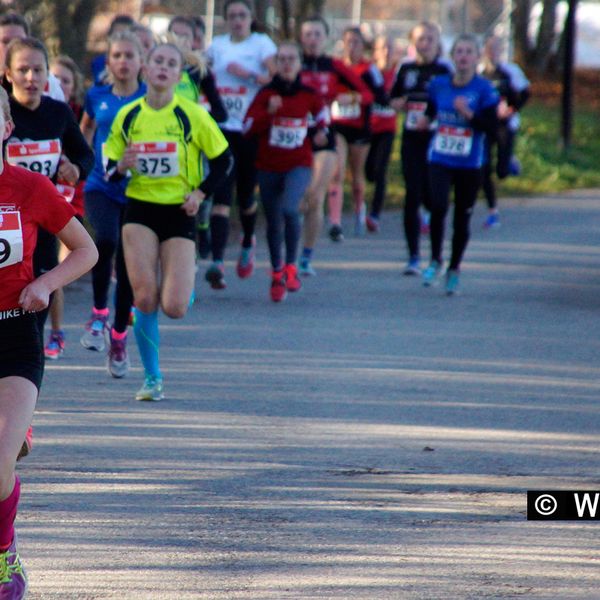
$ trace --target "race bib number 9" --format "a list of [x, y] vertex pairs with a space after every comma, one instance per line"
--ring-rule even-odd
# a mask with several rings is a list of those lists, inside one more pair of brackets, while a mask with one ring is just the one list
[[471, 151], [473, 140], [473, 130], [469, 128], [445, 126], [440, 126], [434, 138], [434, 148], [438, 153], [450, 156], [459, 157], [468, 157]]
[[23, 238], [20, 214], [17, 210], [10, 212], [0, 212], [0, 268], [7, 267], [18, 263], [23, 260]]
[[275, 117], [270, 130], [269, 145], [273, 147], [291, 150], [302, 147], [307, 134], [307, 119], [293, 118], [279, 118]]
[[226, 110], [230, 118], [242, 121], [246, 114], [249, 104], [248, 89], [244, 86], [234, 88], [226, 87], [218, 88], [219, 93]]
[[179, 160], [176, 142], [150, 142], [148, 143], [136, 143], [132, 144], [132, 148], [137, 152], [137, 160], [136, 171], [141, 175], [154, 178], [172, 177], [179, 175]]
[[57, 171], [59, 165], [61, 154], [61, 142], [57, 139], [55, 140], [41, 141], [9, 142], [6, 147], [7, 162], [12, 165], [20, 166], [34, 172], [40, 173], [50, 178], [54, 177]]
[[340, 120], [351, 120], [360, 118], [361, 114], [361, 108], [359, 103], [355, 102], [348, 104], [341, 104], [337, 101], [334, 101], [331, 106], [331, 114], [333, 119]]
[[407, 110], [405, 122], [405, 128], [409, 130], [417, 130], [420, 118], [424, 116], [425, 111], [427, 107], [427, 102], [407, 102], [406, 109]]

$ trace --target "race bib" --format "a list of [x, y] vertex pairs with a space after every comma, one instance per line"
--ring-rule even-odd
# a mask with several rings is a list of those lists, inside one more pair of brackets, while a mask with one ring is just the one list
[[307, 129], [308, 123], [306, 118], [293, 118], [275, 117], [270, 130], [269, 145], [275, 147], [289, 150], [301, 147], [305, 140], [307, 133]]
[[66, 201], [70, 203], [73, 201], [75, 194], [75, 187], [69, 185], [65, 183], [56, 183], [56, 187], [58, 192], [64, 197]]
[[407, 102], [406, 109], [405, 128], [409, 130], [416, 130], [418, 127], [418, 123], [420, 119], [424, 116], [427, 106], [427, 102]]
[[380, 118], [391, 118], [397, 116], [394, 110], [389, 106], [385, 106], [378, 104], [372, 104], [372, 110], [371, 114]]
[[218, 90], [229, 117], [236, 120], [243, 121], [249, 105], [248, 90], [245, 86], [235, 87], [226, 87], [218, 88]]
[[54, 177], [57, 171], [60, 162], [61, 152], [61, 144], [59, 139], [54, 140], [40, 141], [11, 142], [6, 145], [6, 152], [7, 162], [12, 165], [20, 166], [34, 172], [40, 173], [50, 178]]
[[7, 267], [18, 263], [23, 260], [23, 236], [20, 216], [20, 212], [15, 211], [9, 212], [0, 212], [0, 268]]
[[471, 128], [455, 127], [444, 125], [437, 130], [434, 140], [434, 148], [438, 153], [450, 156], [461, 157], [468, 157], [471, 151], [473, 139], [473, 131]]
[[351, 120], [360, 118], [361, 114], [361, 107], [358, 102], [354, 102], [350, 104], [344, 105], [339, 104], [338, 101], [333, 101], [331, 108], [331, 114], [333, 119], [338, 120]]
[[150, 142], [146, 143], [133, 143], [132, 147], [137, 153], [137, 158], [136, 171], [141, 175], [154, 178], [172, 177], [179, 175], [179, 160], [176, 142]]

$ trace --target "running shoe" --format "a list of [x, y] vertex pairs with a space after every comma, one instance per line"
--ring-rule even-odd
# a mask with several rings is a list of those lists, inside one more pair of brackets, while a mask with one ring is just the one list
[[420, 261], [419, 257], [411, 257], [408, 262], [403, 272], [404, 275], [409, 276], [417, 276], [421, 274]]
[[80, 342], [83, 347], [87, 349], [100, 352], [104, 351], [106, 344], [106, 338], [109, 332], [108, 315], [101, 315], [93, 311], [90, 318], [86, 324], [84, 334], [80, 337]]
[[298, 277], [298, 270], [295, 264], [287, 264], [284, 269], [285, 273], [285, 278], [287, 290], [290, 292], [296, 292], [300, 290], [302, 286], [302, 282]]
[[21, 448], [17, 457], [17, 461], [18, 461], [27, 456], [31, 451], [33, 444], [33, 433], [32, 426], [29, 426], [28, 431], [27, 429], [26, 435]]
[[202, 223], [197, 229], [197, 248], [198, 254], [201, 259], [206, 259], [210, 255], [211, 247], [210, 229], [207, 223]]
[[5, 600], [22, 600], [26, 596], [28, 584], [27, 576], [20, 557], [16, 547], [16, 534], [11, 544], [7, 550], [0, 553], [0, 599]]
[[460, 284], [459, 271], [452, 269], [448, 269], [446, 273], [446, 294], [449, 296], [455, 295], [459, 293]]
[[441, 273], [442, 267], [441, 262], [434, 260], [432, 260], [429, 266], [423, 271], [422, 279], [424, 287], [429, 287], [436, 284]]
[[355, 213], [354, 232], [355, 237], [363, 237], [366, 232], [366, 217], [363, 211], [358, 213]]
[[210, 284], [212, 289], [217, 290], [221, 290], [227, 287], [224, 276], [224, 266], [222, 262], [214, 262], [208, 269], [205, 274], [205, 280]]
[[287, 292], [285, 270], [279, 271], [272, 271], [272, 280], [270, 290], [270, 295], [273, 302], [281, 302], [285, 300], [287, 296]]
[[136, 394], [136, 400], [145, 401], [152, 401], [157, 402], [164, 399], [163, 386], [163, 380], [160, 378], [152, 376], [146, 376], [143, 384]]
[[500, 218], [498, 213], [490, 213], [486, 218], [483, 223], [483, 228], [486, 229], [497, 228], [501, 226]]
[[60, 330], [52, 330], [48, 342], [44, 349], [44, 354], [46, 359], [57, 360], [64, 352], [65, 345], [65, 341], [64, 332]]
[[522, 169], [520, 161], [514, 156], [510, 158], [509, 167], [509, 175], [514, 176], [519, 176], [521, 173]]
[[249, 248], [241, 247], [240, 253], [237, 265], [237, 273], [238, 277], [244, 279], [250, 277], [254, 270], [256, 237], [254, 235], [252, 239], [252, 244]]
[[301, 276], [305, 277], [316, 276], [317, 274], [316, 270], [313, 268], [311, 260], [307, 258], [301, 258], [299, 264], [298, 272]]
[[127, 338], [126, 337], [120, 340], [114, 339], [111, 334], [110, 339], [110, 343], [107, 360], [107, 364], [108, 370], [112, 377], [117, 378], [123, 378], [127, 373], [129, 369], [129, 360], [126, 345]]
[[380, 225], [379, 218], [373, 215], [366, 215], [366, 226], [368, 231], [372, 233], [379, 233], [380, 229]]
[[344, 238], [342, 227], [338, 224], [335, 224], [330, 227], [329, 232], [329, 236], [332, 242], [343, 242]]

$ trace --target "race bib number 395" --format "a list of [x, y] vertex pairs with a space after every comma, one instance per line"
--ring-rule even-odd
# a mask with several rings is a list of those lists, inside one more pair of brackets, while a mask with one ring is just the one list
[[61, 142], [56, 138], [55, 140], [39, 141], [9, 142], [6, 147], [6, 152], [7, 162], [12, 165], [17, 165], [25, 168], [31, 171], [40, 173], [50, 178], [56, 174], [61, 156]]
[[450, 156], [459, 157], [466, 157], [470, 155], [473, 141], [473, 131], [471, 128], [444, 126], [440, 126], [437, 131], [434, 140], [434, 148], [438, 153]]
[[11, 212], [0, 212], [0, 268], [7, 267], [18, 263], [23, 260], [23, 235], [19, 211], [13, 211]]
[[176, 142], [149, 142], [147, 143], [136, 143], [132, 144], [132, 148], [137, 152], [137, 160], [136, 171], [141, 175], [154, 178], [171, 177], [179, 175], [179, 162]]
[[302, 147], [307, 134], [307, 119], [295, 118], [290, 118], [276, 117], [273, 121], [270, 132], [269, 141], [269, 145], [273, 147], [285, 149], [293, 149]]

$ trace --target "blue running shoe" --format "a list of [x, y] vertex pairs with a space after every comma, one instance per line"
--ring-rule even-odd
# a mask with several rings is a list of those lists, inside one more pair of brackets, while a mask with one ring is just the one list
[[420, 262], [420, 258], [418, 257], [411, 257], [408, 263], [403, 272], [404, 275], [409, 276], [417, 276], [421, 274]]
[[300, 260], [298, 270], [298, 274], [304, 277], [309, 277], [318, 275], [313, 267], [310, 259], [303, 257]]
[[440, 274], [441, 274], [442, 266], [440, 262], [435, 260], [432, 260], [429, 266], [423, 271], [422, 279], [424, 287], [430, 287], [437, 284]]
[[460, 281], [459, 272], [455, 270], [448, 269], [446, 273], [446, 295], [450, 296], [458, 294], [459, 292]]
[[145, 401], [152, 401], [156, 402], [161, 400], [164, 398], [163, 387], [163, 380], [160, 378], [152, 376], [146, 376], [143, 386], [138, 391], [136, 394], [136, 400]]
[[499, 228], [501, 224], [499, 215], [496, 211], [495, 213], [489, 213], [483, 224], [483, 229]]

